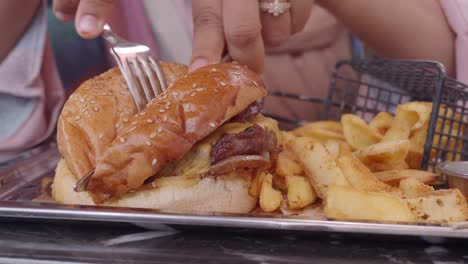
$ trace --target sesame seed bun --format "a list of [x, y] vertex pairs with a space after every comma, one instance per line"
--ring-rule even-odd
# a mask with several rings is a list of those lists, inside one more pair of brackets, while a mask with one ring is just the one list
[[[200, 178], [197, 184], [190, 188], [168, 187], [151, 190], [142, 190], [146, 180], [161, 171], [168, 163], [181, 159], [197, 142], [209, 135], [225, 122], [242, 111], [251, 104], [266, 95], [266, 89], [258, 76], [251, 71], [234, 63], [211, 65], [188, 74], [185, 66], [162, 63], [163, 69], [170, 84], [169, 89], [151, 102], [139, 114], [118, 69], [114, 69], [86, 82], [77, 89], [64, 106], [58, 125], [58, 145], [64, 161], [58, 167], [53, 189], [54, 197], [57, 201], [67, 203], [80, 203], [86, 201], [96, 204], [121, 205], [131, 197], [146, 197], [143, 193], [155, 197], [180, 190], [189, 199], [196, 201], [202, 193], [217, 193], [216, 197], [233, 197], [233, 193], [221, 191], [227, 186], [231, 186], [237, 196], [245, 193], [245, 205], [239, 207], [248, 211], [254, 206], [256, 199], [248, 195], [248, 184], [251, 178], [234, 175], [220, 179]], [[72, 191], [72, 187], [81, 177], [94, 170], [86, 192], [78, 193]], [[131, 202], [127, 204], [134, 207], [167, 208], [162, 204], [174, 204], [162, 201], [169, 198], [160, 197], [147, 204], [141, 201], [142, 204]], [[208, 211], [247, 211], [224, 209], [226, 202], [217, 205], [220, 209]]]

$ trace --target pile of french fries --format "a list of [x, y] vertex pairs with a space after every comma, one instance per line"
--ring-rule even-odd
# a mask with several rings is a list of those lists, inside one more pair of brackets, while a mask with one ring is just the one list
[[[315, 203], [321, 203], [326, 217], [332, 219], [353, 221], [366, 220], [374, 221], [444, 223], [463, 221], [468, 220], [468, 206], [465, 198], [458, 189], [435, 190], [433, 185], [438, 182], [438, 176], [431, 172], [419, 170], [431, 114], [432, 104], [423, 102], [410, 102], [398, 106], [395, 115], [384, 112], [379, 113], [368, 123], [356, 115], [350, 114], [343, 115], [340, 122], [330, 121], [322, 121], [309, 123], [292, 131], [282, 131], [282, 140], [283, 150], [279, 154], [274, 173], [258, 175], [251, 187], [251, 193], [259, 195], [260, 208], [266, 212], [279, 211], [283, 208], [289, 210], [301, 210]], [[441, 140], [441, 146], [449, 146], [448, 139], [435, 137], [434, 141]], [[451, 126], [451, 131], [465, 129]], [[444, 127], [442, 123], [438, 123], [436, 130]], [[440, 111], [451, 111], [442, 107]], [[455, 118], [455, 113], [447, 113]]]

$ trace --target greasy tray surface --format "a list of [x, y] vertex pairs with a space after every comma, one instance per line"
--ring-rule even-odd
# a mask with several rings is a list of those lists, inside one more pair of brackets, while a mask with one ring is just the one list
[[431, 237], [468, 238], [468, 222], [452, 226], [414, 225], [385, 223], [349, 222], [318, 220], [313, 220], [297, 216], [263, 215], [219, 214], [179, 214], [160, 212], [154, 210], [84, 206], [75, 206], [36, 202], [31, 202], [39, 193], [40, 180], [45, 177], [53, 175], [53, 170], [58, 160], [58, 153], [54, 142], [50, 142], [40, 147], [40, 151], [33, 152], [34, 155], [25, 155], [23, 159], [17, 161], [13, 164], [0, 164], [0, 217], [9, 218], [38, 219], [48, 219], [78, 221], [123, 222], [136, 224], [153, 229], [167, 229], [168, 227], [185, 226], [223, 227], [228, 228], [270, 230], [280, 230], [297, 231], [302, 233], [323, 232], [335, 232], [369, 234], [418, 236]]

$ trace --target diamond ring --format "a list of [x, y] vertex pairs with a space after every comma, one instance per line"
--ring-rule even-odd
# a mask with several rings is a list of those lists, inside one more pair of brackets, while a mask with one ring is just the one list
[[267, 2], [261, 1], [259, 6], [261, 11], [269, 13], [273, 15], [274, 16], [278, 16], [290, 10], [291, 4], [290, 2], [286, 0], [286, 2], [280, 2], [280, 0], [274, 0], [274, 2]]

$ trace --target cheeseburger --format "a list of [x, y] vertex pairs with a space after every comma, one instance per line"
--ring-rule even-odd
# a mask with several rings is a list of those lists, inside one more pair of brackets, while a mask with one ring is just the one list
[[256, 102], [267, 94], [264, 84], [254, 72], [235, 63], [227, 63], [208, 66], [187, 74], [187, 67], [175, 64], [162, 63], [162, 67], [169, 85], [168, 89], [148, 103], [142, 111], [138, 112], [119, 69], [113, 69], [84, 83], [72, 94], [62, 110], [58, 124], [57, 141], [62, 158], [57, 167], [52, 189], [52, 197], [59, 202], [69, 204], [116, 206], [159, 209], [173, 211], [191, 211], [245, 213], [250, 211], [256, 206], [258, 194], [255, 190], [255, 182], [259, 175], [271, 169], [277, 155], [280, 134], [276, 122], [259, 114], [260, 105]]

